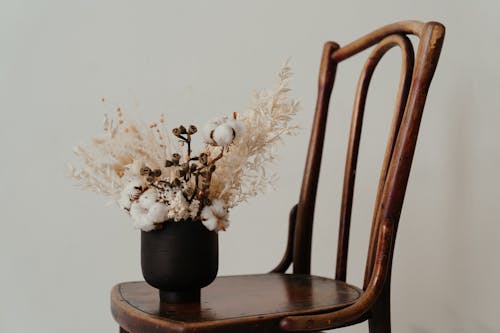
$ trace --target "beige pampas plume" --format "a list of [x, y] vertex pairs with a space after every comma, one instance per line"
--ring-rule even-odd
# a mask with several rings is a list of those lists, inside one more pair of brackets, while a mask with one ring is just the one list
[[[298, 126], [292, 122], [299, 109], [299, 102], [289, 97], [290, 66], [286, 62], [279, 73], [277, 83], [270, 89], [256, 92], [247, 111], [226, 116], [212, 121], [202, 128], [201, 135], [207, 145], [199, 154], [193, 154], [191, 138], [199, 131], [195, 125], [184, 126], [180, 125], [171, 130], [167, 129], [163, 114], [157, 122], [149, 124], [127, 117], [119, 107], [113, 116], [105, 115], [103, 123], [103, 134], [93, 139], [89, 144], [77, 146], [74, 151], [81, 163], [80, 168], [68, 167], [68, 174], [80, 187], [109, 196], [132, 217], [135, 226], [144, 231], [156, 230], [166, 221], [198, 220], [211, 230], [225, 230], [229, 224], [227, 210], [265, 191], [276, 181], [277, 174], [271, 170], [271, 164], [276, 157], [277, 146], [285, 136], [297, 134]], [[175, 137], [175, 141], [170, 141], [170, 137]]]
[[293, 118], [300, 109], [299, 102], [289, 97], [289, 83], [292, 73], [287, 60], [278, 74], [278, 80], [270, 90], [263, 90], [255, 92], [248, 110], [237, 117], [244, 125], [245, 135], [236, 138], [235, 143], [217, 164], [217, 169], [212, 178], [211, 191], [213, 197], [223, 200], [229, 208], [233, 207], [265, 191], [274, 184], [277, 178], [275, 173], [269, 171], [271, 164], [275, 158], [276, 147], [285, 136], [298, 134], [298, 126], [293, 123]]

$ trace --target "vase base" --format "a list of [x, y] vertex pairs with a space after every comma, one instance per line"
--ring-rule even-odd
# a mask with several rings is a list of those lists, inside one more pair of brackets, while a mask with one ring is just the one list
[[169, 303], [173, 304], [184, 303], [200, 303], [201, 289], [196, 289], [195, 290], [179, 291], [165, 291], [159, 290], [160, 298], [160, 303]]

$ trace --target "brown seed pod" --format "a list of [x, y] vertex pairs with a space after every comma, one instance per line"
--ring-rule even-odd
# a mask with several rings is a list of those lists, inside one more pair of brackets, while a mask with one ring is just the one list
[[208, 157], [206, 153], [201, 153], [199, 156], [199, 160], [201, 164], [206, 165], [208, 162]]
[[209, 169], [210, 172], [214, 172], [216, 170], [216, 166], [215, 165], [211, 165], [209, 168]]
[[168, 160], [166, 160], [165, 163], [165, 167], [169, 167], [173, 166], [174, 163], [172, 161]]
[[188, 129], [188, 134], [195, 134], [197, 131], [197, 127], [193, 125], [190, 125]]
[[181, 185], [181, 181], [177, 178], [176, 178], [172, 181], [171, 185], [174, 187], [177, 187]]
[[151, 175], [154, 177], [158, 177], [161, 176], [161, 170], [159, 169], [154, 169], [156, 170], [152, 171]]
[[187, 134], [187, 132], [186, 128], [182, 125], [180, 125], [179, 128], [178, 128], [181, 134]]
[[181, 155], [177, 153], [173, 153], [175, 154], [172, 154], [172, 160], [175, 161], [179, 161], [181, 159]]
[[140, 170], [140, 175], [144, 176], [146, 175], [150, 175], [148, 174], [152, 171], [151, 170], [149, 167], [145, 166], [144, 168], [143, 166]]
[[173, 135], [177, 137], [179, 137], [181, 134], [181, 130], [178, 128], [174, 128], [172, 131]]

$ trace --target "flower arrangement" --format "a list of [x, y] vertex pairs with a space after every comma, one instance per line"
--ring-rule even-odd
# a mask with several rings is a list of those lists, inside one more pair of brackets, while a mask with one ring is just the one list
[[[76, 147], [75, 153], [82, 163], [81, 168], [69, 167], [69, 174], [80, 187], [109, 196], [132, 217], [134, 226], [144, 231], [160, 229], [165, 221], [201, 221], [206, 228], [216, 231], [225, 230], [229, 225], [228, 210], [265, 190], [276, 181], [275, 173], [270, 175], [267, 170], [275, 158], [275, 148], [284, 136], [297, 134], [298, 126], [292, 123], [300, 104], [289, 97], [290, 68], [286, 62], [280, 71], [278, 80], [271, 90], [256, 91], [247, 111], [213, 120], [200, 129], [193, 125], [185, 126], [181, 125], [169, 131], [163, 115], [155, 122], [149, 125], [128, 117], [118, 108], [114, 117], [105, 116], [104, 133], [93, 139], [90, 144]], [[192, 145], [193, 141], [200, 133], [205, 144], [200, 152], [194, 153]]]

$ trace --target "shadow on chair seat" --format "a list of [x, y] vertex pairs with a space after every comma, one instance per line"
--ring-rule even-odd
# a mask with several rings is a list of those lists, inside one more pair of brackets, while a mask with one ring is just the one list
[[271, 274], [232, 276], [219, 277], [210, 285], [202, 290], [201, 303], [179, 304], [160, 304], [157, 290], [142, 282], [127, 282], [116, 285], [112, 291], [112, 311], [113, 315], [122, 328], [132, 333], [139, 332], [247, 332], [273, 332], [280, 331], [280, 320], [287, 316], [330, 312], [357, 302], [363, 291], [344, 282], [310, 275], [294, 275], [274, 273]]

